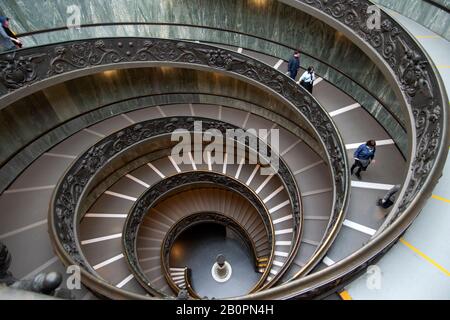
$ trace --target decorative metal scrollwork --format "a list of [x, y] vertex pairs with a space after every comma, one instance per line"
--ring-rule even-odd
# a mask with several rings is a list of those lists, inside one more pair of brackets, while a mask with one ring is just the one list
[[[118, 38], [107, 38], [105, 39], [92, 39], [59, 45], [55, 45], [18, 51], [8, 66], [2, 69], [0, 63], [0, 74], [6, 69], [10, 74], [20, 69], [17, 61], [32, 58], [28, 51], [45, 51], [44, 58], [33, 67], [33, 76], [27, 80], [27, 84], [31, 84], [38, 79], [43, 79], [81, 69], [110, 64], [141, 61], [156, 62], [180, 63], [202, 65], [238, 74], [258, 82], [268, 87], [284, 97], [297, 107], [305, 116], [314, 128], [322, 128], [320, 134], [332, 159], [336, 159], [336, 185], [338, 193], [345, 190], [345, 183], [341, 173], [345, 172], [343, 163], [339, 164], [338, 160], [344, 158], [345, 153], [339, 142], [337, 131], [324, 110], [309, 96], [303, 88], [275, 69], [252, 58], [230, 51], [202, 44], [164, 39]], [[9, 77], [7, 83], [2, 76], [0, 80], [0, 96], [20, 87], [21, 83]], [[339, 196], [339, 202], [342, 203], [344, 197]]]
[[24, 56], [16, 57], [15, 53], [4, 55], [4, 59], [0, 60], [0, 80], [6, 89], [13, 90], [21, 88], [39, 79], [37, 70], [38, 70], [39, 63], [43, 61], [45, 54], [41, 54], [37, 53]]
[[[235, 74], [258, 83], [275, 92], [295, 106], [315, 131], [324, 147], [329, 159], [331, 173], [334, 178], [335, 200], [331, 219], [336, 221], [342, 217], [348, 202], [349, 181], [345, 151], [337, 130], [326, 112], [305, 90], [285, 75], [268, 65], [238, 53], [203, 44], [176, 40], [133, 38], [106, 38], [84, 40], [20, 50], [12, 57], [5, 55], [0, 55], [0, 74], [14, 74], [22, 70], [18, 61], [27, 60], [34, 62], [29, 69], [31, 73], [26, 79], [27, 92], [33, 91], [33, 84], [55, 77], [66, 78], [76, 76], [76, 71], [88, 69], [95, 73], [95, 67], [129, 63], [146, 62], [162, 64], [181, 63], [186, 67], [202, 66]], [[169, 122], [157, 120], [150, 126], [140, 124], [130, 127], [104, 139], [76, 161], [56, 189], [53, 202], [54, 232], [60, 245], [72, 261], [86, 267], [85, 263], [76, 240], [74, 224], [77, 223], [76, 208], [84, 189], [92, 176], [112, 157], [134, 143], [157, 133], [166, 133], [177, 128], [184, 127], [186, 119], [177, 118]], [[4, 95], [13, 95], [25, 85], [19, 78], [1, 76], [0, 81], [0, 101]], [[286, 185], [290, 196], [296, 192], [295, 184], [291, 185]], [[299, 210], [300, 202], [291, 198], [295, 211]], [[280, 174], [289, 173], [287, 167], [280, 167]], [[216, 123], [213, 127], [219, 129], [225, 125]], [[33, 58], [37, 54], [41, 54], [39, 61]], [[8, 57], [10, 61], [4, 64]], [[65, 77], [61, 76], [71, 73]]]
[[[47, 78], [77, 70], [103, 65], [141, 61], [170, 63], [172, 62], [204, 66], [233, 73], [253, 80], [280, 94], [297, 108], [317, 131], [326, 149], [335, 182], [335, 204], [331, 219], [336, 219], [347, 206], [348, 192], [348, 177], [345, 151], [335, 127], [325, 112], [301, 87], [273, 68], [248, 57], [230, 51], [196, 43], [161, 39], [115, 38], [111, 39], [75, 41], [71, 43], [19, 50], [14, 54], [0, 54], [0, 97], [21, 90]], [[447, 113], [444, 109], [448, 102], [437, 75], [426, 55], [414, 39], [394, 20], [382, 11], [380, 29], [367, 27], [368, 8], [372, 3], [366, 0], [297, 0], [338, 21], [365, 42], [389, 67], [403, 95], [412, 117], [411, 122], [414, 132], [412, 153], [410, 157], [410, 176], [406, 182], [406, 190], [396, 213], [397, 216], [404, 212], [420, 194], [424, 187], [429, 188], [437, 182], [438, 174], [430, 175], [436, 167], [442, 166], [446, 155], [440, 151], [447, 138]], [[66, 253], [81, 265], [78, 249], [74, 245], [73, 227], [75, 216], [75, 207], [83, 188], [94, 170], [101, 167], [105, 154], [124, 147], [127, 139], [118, 137], [119, 142], [104, 141], [106, 145], [98, 149], [91, 149], [92, 159], [83, 158], [84, 163], [77, 162], [58, 187], [55, 202], [55, 228]], [[127, 135], [128, 131], [121, 134]]]
[[[134, 246], [139, 227], [144, 217], [147, 213], [155, 204], [155, 202], [168, 192], [181, 186], [196, 183], [202, 183], [207, 182], [223, 186], [227, 189], [235, 191], [244, 197], [255, 207], [264, 223], [270, 242], [273, 236], [270, 228], [271, 220], [264, 206], [256, 196], [245, 186], [239, 182], [226, 176], [211, 172], [194, 171], [192, 172], [182, 173], [163, 180], [159, 182], [150, 188], [136, 201], [127, 218], [123, 231], [123, 239], [124, 247], [130, 262], [135, 261], [136, 263], [133, 267], [138, 266], [137, 261], [137, 257]], [[164, 248], [163, 251], [166, 251], [170, 248]]]
[[436, 162], [439, 148], [446, 134], [442, 132], [445, 120], [443, 109], [448, 100], [439, 85], [439, 80], [427, 56], [413, 38], [393, 19], [381, 11], [380, 28], [369, 28], [367, 22], [370, 18], [369, 6], [374, 5], [370, 1], [364, 0], [297, 0], [313, 7], [323, 12], [347, 26], [379, 54], [390, 67], [411, 110], [414, 118], [412, 123], [416, 130], [416, 153], [411, 155], [411, 167], [412, 177], [406, 182], [407, 186], [405, 194], [395, 215], [397, 216], [404, 212], [419, 193], [427, 179]]
[[[257, 254], [255, 244], [246, 230], [239, 223], [223, 214], [212, 212], [198, 212], [190, 215], [184, 218], [173, 226], [166, 235], [163, 241], [163, 248], [165, 248], [165, 252], [162, 252], [161, 259], [166, 278], [166, 280], [170, 283], [172, 287], [179, 295], [182, 290], [174, 283], [170, 274], [170, 250], [177, 239], [185, 230], [197, 224], [206, 223], [215, 223], [220, 224], [234, 231], [240, 238], [246, 246], [249, 251], [252, 252], [252, 257], [255, 262], [255, 269], [257, 269], [256, 263], [257, 261]], [[188, 280], [187, 289], [192, 298], [201, 299], [192, 287]], [[189, 268], [185, 268], [185, 279], [189, 280], [192, 270]]]
[[[80, 157], [75, 162], [65, 175], [55, 193], [53, 204], [53, 222], [59, 241], [65, 250], [78, 265], [88, 267], [80, 252], [79, 245], [74, 233], [77, 216], [76, 208], [82, 194], [88, 183], [96, 174], [100, 172], [110, 159], [133, 145], [155, 136], [172, 133], [176, 129], [182, 128], [193, 133], [195, 126], [194, 121], [202, 120], [203, 130], [216, 129], [225, 134], [230, 129], [236, 129], [235, 126], [216, 120], [194, 117], [170, 117], [150, 120], [135, 124], [105, 138], [93, 146]], [[280, 158], [278, 174], [285, 185], [291, 201], [296, 232], [300, 229], [300, 201], [295, 181], [285, 163]], [[136, 231], [141, 220], [130, 220], [129, 228]], [[144, 210], [145, 202], [138, 202], [138, 206], [136, 210]], [[161, 190], [151, 189], [152, 195], [156, 197], [160, 194]], [[127, 232], [123, 235], [126, 242], [133, 235]], [[271, 148], [260, 143], [259, 148]], [[197, 176], [202, 177], [201, 173], [197, 172]], [[244, 193], [245, 189], [240, 191]]]

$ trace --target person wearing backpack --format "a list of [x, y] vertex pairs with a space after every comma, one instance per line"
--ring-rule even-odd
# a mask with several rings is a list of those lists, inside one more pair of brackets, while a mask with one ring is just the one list
[[295, 80], [296, 77], [299, 69], [300, 67], [300, 58], [299, 60], [300, 55], [299, 51], [295, 51], [293, 56], [289, 59], [288, 66], [288, 71], [291, 78]]

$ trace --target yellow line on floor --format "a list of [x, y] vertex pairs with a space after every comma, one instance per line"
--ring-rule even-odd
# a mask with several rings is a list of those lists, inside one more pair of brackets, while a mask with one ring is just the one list
[[414, 36], [418, 39], [433, 39], [440, 38], [439, 36], [435, 35], [416, 35], [418, 36]]
[[432, 198], [438, 200], [445, 202], [450, 203], [450, 200], [436, 195], [432, 195]]
[[436, 67], [439, 69], [446, 69], [450, 68], [450, 65], [437, 65]]
[[346, 300], [353, 300], [348, 291], [345, 290], [345, 291], [340, 292], [339, 294], [341, 298], [341, 299]]
[[402, 243], [410, 249], [428, 262], [430, 263], [442, 272], [447, 276], [450, 276], [450, 272], [434, 260], [418, 249], [402, 238], [400, 238], [400, 242]]

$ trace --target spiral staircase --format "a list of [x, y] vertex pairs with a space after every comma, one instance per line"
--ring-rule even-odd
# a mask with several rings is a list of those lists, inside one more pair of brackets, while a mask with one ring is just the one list
[[[383, 256], [396, 242], [420, 212], [443, 171], [448, 143], [447, 97], [438, 73], [424, 50], [396, 21], [382, 11], [380, 31], [365, 28], [368, 1], [303, 1], [276, 1], [270, 2], [228, 1], [229, 8], [239, 7], [246, 17], [276, 17], [284, 9], [323, 25], [323, 33], [317, 37], [331, 50], [334, 46], [347, 49], [344, 65], [332, 66], [321, 54], [305, 51], [306, 63], [316, 63], [319, 77], [311, 95], [286, 74], [288, 45], [265, 36], [261, 30], [241, 32], [181, 21], [119, 21], [85, 24], [79, 31], [56, 27], [21, 33], [26, 48], [0, 54], [0, 109], [2, 145], [0, 176], [0, 239], [13, 257], [9, 271], [18, 279], [30, 279], [43, 272], [58, 271], [63, 275], [62, 287], [68, 286], [67, 266], [80, 266], [82, 287], [70, 291], [75, 299], [304, 299], [329, 297]], [[377, 141], [376, 161], [359, 181], [349, 173], [354, 150], [370, 138]], [[233, 271], [229, 282], [214, 281], [210, 271], [215, 262], [212, 252], [224, 253]], [[376, 201], [397, 183], [403, 187], [389, 212], [376, 206]], [[373, 79], [366, 79], [352, 69], [353, 54], [370, 63]], [[173, 151], [179, 141], [172, 134], [181, 128], [190, 141], [184, 143], [184, 162], [176, 161]], [[226, 236], [205, 232], [187, 232], [208, 223], [222, 229]], [[89, 34], [111, 29], [118, 30], [115, 36], [94, 37]], [[211, 132], [226, 138], [210, 149]], [[197, 7], [184, 3], [184, 11], [205, 10], [200, 0]], [[11, 1], [6, 10], [21, 12]], [[234, 244], [246, 254], [239, 260]], [[224, 35], [212, 39], [202, 31]], [[240, 133], [230, 137], [227, 130]], [[233, 21], [240, 18], [228, 12]]]

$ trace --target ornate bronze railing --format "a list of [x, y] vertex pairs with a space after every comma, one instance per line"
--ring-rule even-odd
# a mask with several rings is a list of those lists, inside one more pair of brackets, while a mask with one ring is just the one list
[[[76, 263], [82, 266], [93, 274], [96, 274], [85, 261], [77, 239], [77, 224], [73, 221], [78, 221], [80, 200], [88, 193], [88, 181], [91, 181], [96, 174], [100, 174], [104, 164], [109, 165], [112, 158], [151, 137], [171, 133], [177, 128], [183, 127], [186, 131], [194, 131], [196, 120], [202, 120], [203, 130], [215, 129], [225, 133], [229, 129], [235, 129], [236, 127], [216, 120], [193, 117], [173, 117], [146, 121], [127, 128], [102, 140], [92, 147], [84, 154], [78, 158], [62, 179], [52, 202], [54, 206], [50, 212], [50, 225], [60, 238], [55, 243], [58, 249], [60, 244], [69, 255], [69, 259], [77, 259]], [[295, 193], [289, 195], [293, 202], [291, 204], [296, 223], [294, 229], [300, 233], [300, 218], [299, 193], [296, 188], [295, 181], [286, 165], [280, 158], [278, 174], [287, 190]], [[162, 296], [161, 292], [152, 289], [150, 284], [147, 289], [156, 296]], [[202, 175], [198, 170], [191, 174], [201, 179]], [[73, 201], [69, 199], [74, 193], [79, 201]], [[269, 216], [269, 220], [264, 224], [273, 229]], [[125, 242], [129, 237], [129, 233], [124, 231]], [[78, 179], [85, 181], [84, 185], [80, 184]], [[259, 144], [260, 149], [269, 147]], [[161, 185], [167, 185], [166, 181]], [[181, 182], [177, 180], [176, 185]], [[238, 191], [243, 194], [243, 190]], [[212, 174], [208, 172], [203, 174]], [[70, 218], [73, 213], [74, 217]]]
[[[448, 100], [441, 80], [436, 69], [427, 55], [414, 38], [389, 16], [382, 11], [379, 29], [369, 29], [367, 23], [369, 18], [368, 7], [373, 4], [365, 0], [279, 0], [304, 11], [324, 21], [344, 33], [375, 61], [392, 85], [410, 120], [409, 134], [410, 146], [408, 175], [390, 216], [378, 235], [363, 248], [342, 261], [326, 269], [309, 276], [255, 295], [251, 295], [246, 298], [272, 298], [305, 297], [319, 294], [343, 282], [381, 256], [407, 228], [420, 211], [438, 180], [446, 158], [448, 142], [448, 113], [445, 107]], [[332, 168], [337, 190], [334, 213], [341, 221], [347, 204], [348, 186], [347, 166], [342, 144], [332, 123], [317, 103], [281, 74], [268, 70], [267, 66], [239, 54], [202, 45], [165, 40], [150, 41], [139, 39], [122, 41], [107, 39], [96, 44], [94, 40], [22, 50], [10, 57], [3, 71], [7, 76], [8, 93], [1, 103], [8, 103], [48, 85], [43, 79], [51, 77], [54, 83], [81, 75], [75, 71], [95, 72], [102, 69], [114, 67], [139, 66], [143, 61], [200, 65], [252, 79], [279, 94], [299, 109], [316, 129], [331, 159], [329, 163], [337, 163]], [[111, 289], [113, 297], [117, 291], [102, 284], [104, 290]], [[67, 216], [62, 215], [59, 221], [63, 224]], [[136, 48], [142, 50], [138, 55]]]
[[449, 115], [446, 107], [448, 99], [440, 76], [427, 54], [416, 40], [393, 19], [381, 10], [380, 17], [380, 28], [368, 29], [371, 2], [366, 0], [336, 0], [332, 1], [320, 0], [279, 0], [320, 19], [343, 32], [366, 52], [377, 64], [395, 88], [397, 95], [410, 119], [409, 135], [410, 141], [409, 170], [398, 199], [386, 221], [369, 243], [348, 257], [330, 267], [303, 278], [264, 292], [247, 296], [250, 299], [275, 299], [296, 297], [309, 298], [325, 292], [343, 284], [381, 257], [396, 241], [419, 213], [431, 194], [433, 188], [439, 179], [447, 156]]
[[201, 299], [201, 298], [195, 291], [192, 286], [191, 281], [191, 270], [187, 267], [185, 267], [184, 272], [184, 276], [186, 285], [186, 289], [190, 297], [194, 298], [195, 299]]
[[[113, 68], [123, 68], [157, 66], [174, 66], [209, 70], [228, 74], [266, 89], [285, 102], [291, 108], [303, 116], [306, 124], [322, 145], [326, 153], [334, 184], [334, 202], [332, 212], [332, 221], [339, 225], [343, 220], [349, 197], [349, 184], [348, 167], [344, 146], [335, 126], [326, 112], [305, 90], [285, 75], [269, 66], [254, 59], [238, 53], [202, 44], [174, 40], [131, 38], [116, 38], [112, 39], [93, 39], [21, 50], [12, 55], [3, 55], [5, 66], [2, 70], [3, 80], [0, 85], [0, 104], [7, 104], [48, 86], [81, 76]], [[107, 158], [103, 152], [113, 155], [128, 147], [133, 139], [145, 139], [150, 133], [149, 129], [137, 126], [123, 131], [115, 137], [116, 141], [106, 141], [90, 149], [88, 153], [80, 158], [58, 185], [52, 205], [49, 222], [60, 253], [64, 262], [75, 263], [87, 267], [77, 244], [77, 235], [73, 232], [76, 219], [75, 212], [84, 189], [95, 171], [104, 165]], [[338, 227], [333, 227], [324, 243], [329, 243], [337, 235]]]
[[[273, 225], [271, 217], [267, 209], [259, 197], [246, 186], [234, 179], [228, 176], [212, 172], [199, 170], [177, 174], [160, 181], [149, 188], [140, 196], [131, 209], [128, 215], [123, 228], [123, 249], [129, 265], [138, 280], [143, 286], [147, 290], [154, 295], [159, 296], [165, 296], [165, 294], [155, 289], [145, 275], [139, 263], [136, 245], [139, 232], [139, 228], [144, 218], [148, 213], [150, 209], [156, 205], [160, 200], [171, 194], [183, 186], [204, 184], [217, 185], [237, 193], [244, 197], [255, 208], [264, 224], [268, 240], [271, 250], [269, 265], [271, 265], [275, 241]], [[200, 215], [194, 215], [183, 219], [175, 224], [173, 230], [169, 230], [164, 239], [161, 251], [161, 262], [166, 278], [169, 276], [168, 283], [174, 291], [176, 286], [171, 279], [167, 267], [171, 247], [175, 239], [188, 225], [183, 224], [183, 222], [190, 222], [194, 223], [199, 221], [193, 219], [201, 217]], [[267, 277], [270, 269], [267, 269], [254, 289], [257, 290]], [[225, 219], [228, 221], [233, 221], [221, 215], [217, 216], [217, 223]], [[208, 217], [203, 215], [203, 217], [207, 221]]]
[[[125, 22], [107, 22], [99, 23], [81, 24], [79, 28], [87, 28], [123, 26], [162, 26], [203, 29], [211, 31], [217, 31], [234, 34], [242, 36], [250, 37], [293, 51], [298, 49], [287, 44], [278, 42], [271, 39], [267, 39], [256, 34], [251, 34], [235, 30], [221, 28], [203, 25], [199, 25], [175, 23], [153, 22]], [[318, 66], [322, 65], [333, 70], [355, 84], [363, 90], [369, 95], [387, 111], [398, 124], [401, 129], [406, 132], [403, 121], [378, 97], [373, 94], [367, 86], [351, 77], [345, 70], [340, 69], [333, 65], [321, 59], [312, 53], [304, 50], [306, 49], [302, 47], [302, 55], [307, 57], [313, 61], [313, 64]], [[47, 33], [69, 30], [67, 26], [62, 26], [41, 30], [37, 30], [18, 34], [18, 37], [24, 38]], [[219, 45], [221, 44], [211, 41], [205, 41], [211, 44]], [[79, 40], [79, 38], [73, 38], [72, 41]], [[253, 49], [242, 47], [245, 49], [251, 50]], [[222, 43], [224, 44], [233, 45], [230, 43]], [[316, 69], [316, 74], [320, 75], [317, 71]], [[335, 86], [338, 84], [331, 83]]]
[[[210, 222], [220, 224], [233, 230], [240, 238], [250, 252], [251, 252], [256, 266], [257, 252], [253, 239], [243, 226], [236, 220], [219, 212], [200, 212], [190, 214], [174, 224], [166, 234], [163, 241], [161, 255], [161, 261], [165, 277], [173, 291], [178, 295], [180, 288], [174, 283], [170, 274], [169, 267], [170, 250], [177, 239], [184, 231], [193, 226], [202, 223], [206, 223]], [[267, 277], [268, 272], [265, 272], [260, 278], [260, 279], [249, 292], [255, 292]], [[195, 296], [191, 296], [198, 299], [198, 295], [196, 293]], [[186, 280], [188, 275], [185, 272], [185, 278]], [[272, 232], [273, 228], [269, 228]], [[191, 285], [191, 290], [194, 291]], [[191, 273], [192, 269], [189, 268]], [[270, 241], [268, 236], [268, 241]]]

